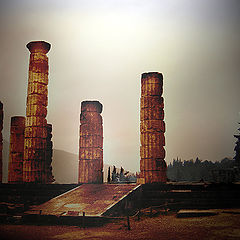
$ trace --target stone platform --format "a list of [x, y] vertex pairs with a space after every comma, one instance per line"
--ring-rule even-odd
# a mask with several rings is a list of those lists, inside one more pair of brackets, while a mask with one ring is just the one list
[[178, 210], [176, 217], [179, 218], [185, 218], [200, 217], [213, 216], [218, 214], [218, 211], [216, 210], [210, 209], [212, 210], [202, 210], [194, 209], [196, 210], [192, 209], [192, 210], [187, 209], [183, 209], [179, 211]]
[[140, 185], [132, 184], [83, 184], [44, 203], [40, 205], [33, 207], [24, 214], [28, 214], [48, 215], [63, 216], [82, 216], [84, 211], [85, 216], [102, 216], [110, 209], [116, 205], [125, 198], [132, 192], [136, 190]]

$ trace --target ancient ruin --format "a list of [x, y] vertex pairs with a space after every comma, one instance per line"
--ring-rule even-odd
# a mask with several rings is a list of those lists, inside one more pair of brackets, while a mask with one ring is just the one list
[[46, 173], [47, 165], [46, 157], [47, 135], [47, 119], [46, 121], [48, 98], [48, 58], [46, 55], [50, 49], [51, 45], [49, 43], [42, 41], [35, 41], [27, 44], [27, 47], [31, 53], [30, 55], [29, 70], [28, 85], [27, 102], [26, 113], [25, 132], [24, 151], [23, 174], [23, 182], [49, 183], [48, 174]]
[[102, 111], [102, 104], [97, 101], [84, 101], [81, 103], [80, 126], [79, 153], [79, 170], [78, 183], [103, 183], [103, 135], [102, 116], [100, 115]]
[[11, 117], [10, 136], [9, 156], [8, 175], [8, 183], [21, 183], [23, 180], [23, 166], [24, 146], [24, 139], [25, 121], [25, 117], [21, 116], [13, 116], [15, 117]]
[[[53, 150], [52, 149], [52, 124], [47, 124], [48, 86], [48, 59], [47, 54], [51, 47], [49, 43], [42, 41], [34, 41], [27, 44], [30, 53], [28, 84], [26, 114], [26, 118], [22, 117], [13, 117], [11, 124], [10, 155], [9, 160], [9, 182], [14, 183], [21, 182], [44, 183], [52, 183], [54, 179], [51, 166]], [[138, 181], [140, 183], [145, 183], [166, 182], [165, 145], [165, 138], [164, 134], [165, 130], [164, 113], [164, 101], [162, 96], [163, 86], [163, 79], [162, 74], [156, 72], [142, 73], [141, 86], [141, 100], [140, 125], [141, 139], [140, 154], [141, 158], [140, 163], [140, 168], [141, 172]], [[98, 101], [83, 101], [81, 104], [80, 127], [79, 150], [79, 170], [78, 183], [103, 183], [103, 129], [101, 111], [102, 113], [102, 104]], [[1, 120], [3, 115], [1, 103]], [[1, 137], [1, 151], [2, 149], [2, 135]]]
[[2, 183], [2, 158], [3, 142], [2, 130], [3, 128], [3, 105], [1, 101], [0, 102], [0, 183]]
[[165, 157], [165, 138], [164, 134], [165, 130], [164, 113], [164, 100], [162, 96], [163, 88], [163, 77], [161, 73], [153, 72], [148, 73], [143, 73], [141, 80], [141, 91], [140, 114], [140, 139], [141, 143], [140, 150], [140, 158], [141, 156], [140, 165], [140, 176], [138, 182], [143, 184], [146, 183], [151, 183], [166, 182], [166, 175], [167, 167], [164, 159]]

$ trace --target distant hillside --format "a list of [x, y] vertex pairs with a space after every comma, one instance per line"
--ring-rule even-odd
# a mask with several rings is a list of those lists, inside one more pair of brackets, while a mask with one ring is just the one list
[[[78, 181], [78, 155], [61, 150], [54, 149], [53, 154], [53, 160], [52, 164], [53, 170], [53, 174], [57, 183], [77, 183]], [[104, 164], [103, 171], [103, 181], [107, 183], [108, 168], [110, 167], [112, 173], [113, 167], [113, 166], [106, 164]], [[120, 172], [120, 168], [117, 168], [117, 172], [121, 173]]]
[[[62, 150], [57, 149], [53, 149], [53, 159], [52, 163], [53, 173], [56, 183], [77, 183], [78, 181], [78, 155]], [[3, 140], [3, 182], [7, 183], [8, 175], [8, 170], [9, 150], [9, 142], [5, 140]], [[104, 182], [108, 182], [107, 181], [108, 168], [110, 167], [112, 173], [113, 167], [104, 163], [103, 173], [104, 172], [103, 176]], [[117, 168], [117, 172], [120, 172], [120, 168]]]
[[61, 150], [55, 149], [53, 149], [53, 162], [52, 160], [53, 174], [55, 179], [57, 183], [77, 183], [78, 179], [78, 155]]
[[[52, 164], [53, 168], [53, 174], [57, 183], [77, 183], [78, 173], [78, 155], [74, 154], [61, 150], [53, 149], [53, 160]], [[4, 139], [3, 140], [3, 182], [7, 184], [8, 178], [8, 171], [9, 151], [9, 142]]]

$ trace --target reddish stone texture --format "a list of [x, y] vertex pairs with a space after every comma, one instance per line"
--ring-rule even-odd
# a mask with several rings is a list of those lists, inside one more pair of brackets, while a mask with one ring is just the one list
[[2, 183], [2, 157], [3, 141], [2, 133], [3, 125], [3, 105], [1, 101], [0, 102], [0, 183]]
[[83, 101], [81, 104], [80, 127], [79, 152], [79, 170], [78, 183], [103, 183], [103, 135], [102, 116], [100, 115], [102, 111], [102, 104], [97, 101]]
[[46, 117], [47, 113], [48, 95], [48, 58], [46, 54], [50, 49], [51, 45], [49, 43], [42, 41], [35, 41], [27, 44], [27, 47], [31, 53], [30, 55], [29, 70], [28, 87], [27, 102], [26, 113], [25, 132], [24, 151], [23, 174], [23, 182], [49, 183], [49, 179], [48, 170], [49, 165], [46, 160], [47, 138], [47, 124]]
[[[42, 215], [52, 215], [59, 216], [61, 213], [64, 216], [72, 216], [72, 214], [77, 214], [74, 216], [82, 216], [83, 212], [85, 212], [86, 216], [100, 216], [109, 215], [111, 211], [111, 206], [114, 206], [122, 197], [127, 195], [139, 187], [134, 184], [82, 184], [74, 189], [52, 199], [40, 205], [33, 207], [25, 213], [28, 214], [34, 214], [39, 213], [40, 209]], [[96, 239], [102, 239], [101, 237]]]
[[24, 137], [25, 121], [25, 117], [19, 116], [13, 116], [15, 117], [11, 117], [10, 136], [9, 158], [8, 173], [8, 183], [22, 183], [23, 179], [23, 166], [24, 146]]
[[161, 73], [153, 72], [148, 73], [143, 73], [141, 80], [141, 89], [140, 112], [140, 139], [141, 143], [140, 150], [140, 169], [141, 171], [138, 180], [139, 183], [145, 183], [166, 182], [166, 173], [167, 167], [164, 159], [165, 157], [165, 138], [164, 134], [165, 130], [164, 113], [164, 100], [161, 96], [163, 91], [163, 77]]

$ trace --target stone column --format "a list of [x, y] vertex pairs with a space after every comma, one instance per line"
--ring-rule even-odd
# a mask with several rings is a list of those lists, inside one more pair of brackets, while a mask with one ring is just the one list
[[140, 154], [141, 159], [140, 162], [140, 178], [137, 182], [144, 183], [153, 183], [166, 182], [167, 177], [166, 176], [167, 167], [164, 159], [165, 157], [165, 138], [164, 134], [165, 130], [164, 113], [164, 100], [161, 96], [163, 91], [163, 77], [161, 73], [153, 72], [148, 73], [143, 73], [141, 80], [141, 91], [140, 114], [140, 141], [141, 139]]
[[2, 183], [2, 158], [3, 142], [2, 132], [3, 126], [3, 105], [1, 101], [0, 102], [0, 183]]
[[27, 101], [26, 115], [25, 132], [24, 152], [23, 175], [23, 182], [47, 183], [46, 168], [46, 152], [47, 124], [46, 117], [47, 113], [48, 93], [48, 58], [46, 55], [49, 50], [51, 45], [49, 43], [42, 41], [35, 41], [27, 44], [27, 47], [31, 53], [30, 56], [29, 69]]
[[102, 111], [102, 104], [97, 101], [83, 101], [81, 104], [80, 127], [79, 153], [79, 170], [78, 183], [103, 183], [103, 135], [102, 116], [100, 115]]
[[25, 121], [25, 117], [19, 116], [15, 116], [11, 118], [10, 135], [9, 159], [8, 172], [8, 183], [22, 183], [23, 179], [23, 167], [24, 147], [24, 137]]
[[52, 171], [52, 165], [51, 167], [52, 162], [53, 150], [53, 142], [51, 141], [52, 137], [52, 126], [51, 124], [47, 124], [47, 131], [46, 148], [46, 169], [47, 179], [47, 183], [51, 183], [55, 181]]

